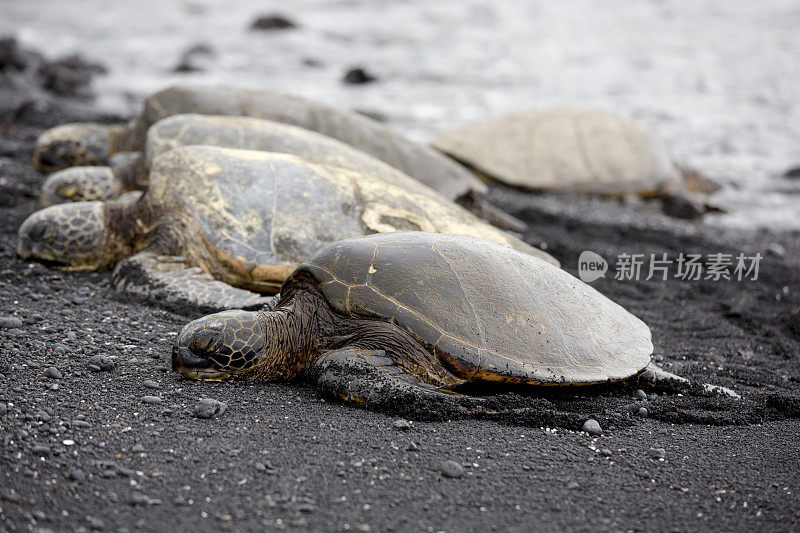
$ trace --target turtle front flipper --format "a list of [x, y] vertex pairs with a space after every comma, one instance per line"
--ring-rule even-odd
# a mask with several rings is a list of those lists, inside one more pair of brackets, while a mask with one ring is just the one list
[[[309, 370], [309, 376], [318, 383], [323, 390], [342, 400], [370, 405], [371, 407], [386, 408], [394, 412], [400, 410], [419, 410], [424, 404], [433, 404], [437, 410], [443, 405], [452, 404], [453, 400], [468, 398], [462, 395], [421, 381], [395, 364], [384, 350], [369, 350], [351, 346], [325, 353], [314, 362]], [[466, 407], [461, 407], [465, 415], [468, 411]]]
[[741, 396], [732, 390], [725, 387], [705, 383], [701, 384], [696, 384], [685, 378], [671, 373], [660, 368], [651, 362], [646, 368], [635, 377], [638, 386], [652, 390], [659, 390], [669, 392], [676, 392], [692, 394], [709, 395], [718, 394], [732, 398], [739, 399]]
[[159, 255], [152, 252], [145, 251], [119, 262], [112, 275], [113, 284], [118, 290], [144, 296], [147, 300], [155, 301], [168, 306], [197, 308], [204, 311], [217, 311], [231, 309], [258, 309], [274, 305], [277, 296], [267, 296], [234, 287], [215, 279], [198, 267], [189, 266], [183, 257]]

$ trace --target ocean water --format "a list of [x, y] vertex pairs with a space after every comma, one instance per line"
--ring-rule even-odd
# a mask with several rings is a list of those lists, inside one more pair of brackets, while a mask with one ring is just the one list
[[[438, 133], [469, 122], [513, 111], [559, 105], [579, 105], [623, 113], [645, 122], [663, 136], [676, 161], [696, 168], [726, 185], [712, 200], [729, 212], [708, 218], [711, 223], [746, 228], [800, 229], [800, 180], [781, 177], [785, 170], [800, 163], [800, 1], [778, 0], [720, 2], [715, 0], [573, 0], [545, 1], [303, 0], [257, 3], [244, 0], [127, 1], [91, 0], [0, 0], [0, 34], [11, 34], [51, 56], [77, 52], [106, 65], [110, 72], [94, 82], [99, 104], [113, 111], [134, 112], [147, 94], [176, 82], [226, 83], [294, 92], [338, 105], [379, 113], [394, 127], [420, 141], [428, 141]], [[209, 46], [214, 53], [203, 61], [205, 72], [181, 74], [172, 71], [184, 51], [197, 43]], [[257, 14], [280, 12], [298, 24], [298, 30], [253, 32], [248, 25]], [[344, 72], [352, 66], [363, 66], [380, 79], [374, 83], [353, 86], [340, 83]]]

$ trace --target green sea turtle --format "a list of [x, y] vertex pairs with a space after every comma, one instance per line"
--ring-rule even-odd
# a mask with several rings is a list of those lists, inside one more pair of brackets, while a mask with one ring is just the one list
[[[308, 377], [344, 400], [395, 405], [418, 394], [439, 396], [466, 383], [499, 383], [523, 385], [584, 385], [617, 382], [682, 390], [698, 389], [687, 380], [652, 365], [651, 331], [645, 323], [580, 280], [546, 262], [499, 245], [471, 237], [414, 232], [364, 236], [328, 244], [305, 260], [285, 281], [277, 304], [254, 312], [237, 310], [210, 315], [187, 324], [176, 339], [172, 352], [173, 369], [190, 378], [209, 379], [242, 378], [267, 381]], [[719, 387], [706, 386], [704, 390], [735, 394]]]
[[133, 152], [121, 152], [112, 157], [110, 166], [76, 166], [59, 171], [49, 177], [42, 188], [41, 203], [46, 206], [69, 201], [108, 200], [128, 191], [147, 189], [150, 164], [157, 157], [165, 152], [182, 146], [203, 145], [291, 154], [301, 157], [311, 163], [335, 166], [382, 178], [421, 194], [432, 195], [444, 201], [442, 196], [423, 184], [384, 162], [330, 137], [302, 128], [259, 118], [236, 116], [181, 114], [162, 119], [148, 129], [144, 157], [122, 157]]
[[[690, 197], [698, 175], [693, 173], [688, 188], [680, 168], [673, 163], [662, 140], [644, 126], [622, 116], [600, 111], [576, 108], [555, 108], [506, 115], [473, 124], [445, 133], [433, 141], [432, 145], [486, 177], [511, 185], [529, 190], [580, 193], [615, 196], [636, 195], [643, 197], [662, 196], [670, 199], [670, 211], [678, 217], [682, 211], [687, 219], [704, 211], [698, 200]], [[704, 184], [711, 184], [710, 180], [703, 179]]]
[[338, 167], [311, 164], [292, 155], [203, 146], [190, 146], [168, 151], [154, 160], [146, 193], [130, 192], [116, 200], [59, 204], [40, 210], [29, 217], [19, 229], [18, 254], [24, 259], [31, 258], [72, 270], [89, 270], [115, 267], [113, 279], [117, 288], [147, 295], [155, 299], [216, 309], [258, 306], [266, 301], [259, 293], [275, 293], [287, 275], [307, 256], [327, 242], [368, 233], [421, 229], [479, 236], [557, 263], [553, 258], [502, 231], [483, 222], [450, 201], [419, 194], [375, 176], [364, 175]]
[[299, 97], [263, 90], [254, 90], [225, 86], [176, 86], [156, 93], [148, 98], [142, 111], [129, 125], [75, 124], [62, 125], [47, 131], [38, 139], [33, 161], [41, 170], [52, 171], [76, 165], [105, 165], [113, 154], [120, 152], [142, 152], [145, 148], [148, 129], [158, 121], [173, 115], [187, 113], [245, 116], [267, 119], [297, 126], [323, 134], [343, 142], [384, 162], [427, 185], [452, 200], [486, 192], [486, 186], [469, 171], [434, 149], [411, 141], [376, 121], [357, 113], [339, 109]]

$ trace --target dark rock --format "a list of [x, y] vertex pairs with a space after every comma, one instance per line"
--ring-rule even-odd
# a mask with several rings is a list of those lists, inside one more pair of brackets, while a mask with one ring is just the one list
[[784, 172], [783, 177], [791, 179], [800, 179], [800, 166], [796, 166], [798, 167], [793, 167], [789, 169]]
[[108, 371], [112, 371], [115, 367], [115, 363], [109, 356], [105, 355], [93, 355], [89, 360], [88, 364], [88, 368], [94, 372]]
[[76, 428], [90, 428], [92, 424], [84, 420], [76, 420], [72, 422], [72, 426]]
[[200, 43], [193, 46], [184, 51], [173, 71], [178, 73], [197, 72], [208, 70], [209, 62], [215, 55], [212, 48], [208, 45]]
[[52, 366], [48, 367], [45, 371], [45, 376], [51, 379], [62, 379], [62, 374], [56, 367]]
[[51, 450], [49, 446], [45, 445], [34, 445], [31, 449], [32, 453], [38, 456], [46, 456], [50, 455]]
[[157, 396], [147, 395], [142, 397], [142, 401], [143, 403], [153, 405], [162, 403], [162, 399]]
[[280, 14], [267, 14], [265, 15], [261, 15], [254, 19], [251, 24], [250, 28], [254, 30], [284, 30], [297, 28], [297, 25], [290, 19]]
[[10, 316], [2, 316], [0, 319], [0, 329], [4, 329], [21, 328], [23, 325], [22, 321], [18, 317]]
[[89, 88], [92, 78], [97, 74], [106, 73], [106, 68], [97, 63], [91, 63], [76, 55], [71, 55], [51, 62], [45, 61], [38, 69], [38, 73], [41, 78], [42, 87], [58, 95], [67, 96], [87, 97], [91, 95]]
[[356, 67], [348, 70], [342, 78], [342, 82], [346, 84], [364, 84], [376, 81], [378, 78], [370, 73], [362, 67]]
[[647, 409], [644, 407], [640, 407], [637, 412], [637, 416], [644, 418], [648, 417], [649, 413]]
[[589, 419], [582, 425], [582, 430], [592, 436], [597, 436], [602, 435], [603, 431], [598, 421], [594, 419]]
[[210, 419], [216, 416], [222, 416], [227, 409], [227, 404], [211, 398], [205, 398], [200, 400], [194, 408], [192, 413], [195, 417], [203, 419]]
[[449, 478], [460, 478], [464, 475], [465, 471], [462, 465], [452, 460], [448, 460], [443, 463], [440, 470], [442, 476]]
[[69, 350], [65, 345], [61, 344], [56, 344], [53, 348], [53, 354], [58, 357], [62, 357], [66, 355], [69, 351]]
[[647, 399], [647, 395], [645, 391], [640, 389], [635, 390], [635, 396], [640, 400], [645, 400]]
[[419, 449], [418, 445], [414, 442], [412, 441], [408, 443], [407, 450], [408, 451], [418, 451]]

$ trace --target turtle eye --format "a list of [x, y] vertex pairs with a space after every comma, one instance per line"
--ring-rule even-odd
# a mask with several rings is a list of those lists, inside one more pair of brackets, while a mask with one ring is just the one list
[[28, 236], [32, 241], [41, 242], [47, 241], [55, 235], [56, 231], [56, 225], [54, 221], [42, 219], [36, 222], [28, 231]]
[[189, 349], [196, 354], [208, 354], [218, 351], [222, 341], [220, 331], [215, 328], [208, 328], [196, 333], [191, 339]]

